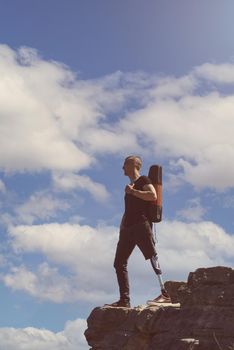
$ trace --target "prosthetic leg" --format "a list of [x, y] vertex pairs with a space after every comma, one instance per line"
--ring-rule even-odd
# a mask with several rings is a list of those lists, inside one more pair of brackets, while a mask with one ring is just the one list
[[167, 291], [166, 291], [162, 277], [162, 271], [161, 271], [159, 263], [157, 254], [150, 259], [150, 261], [152, 266], [158, 278], [161, 290], [161, 294], [159, 296], [152, 300], [148, 300], [147, 303], [149, 305], [156, 305], [160, 303], [171, 303], [171, 299]]

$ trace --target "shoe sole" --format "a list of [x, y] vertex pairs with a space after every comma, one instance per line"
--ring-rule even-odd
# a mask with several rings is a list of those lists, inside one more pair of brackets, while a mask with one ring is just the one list
[[130, 306], [115, 306], [109, 305], [105, 305], [102, 307], [109, 308], [125, 308], [126, 310], [126, 308], [130, 309], [132, 307]]
[[154, 305], [167, 304], [173, 304], [170, 302], [153, 302], [151, 303], [147, 303], [147, 305]]
[[160, 306], [166, 306], [164, 307], [168, 306], [178, 308], [180, 308], [181, 304], [180, 306], [180, 303], [176, 303], [172, 304], [174, 303], [165, 302], [163, 303], [161, 302], [159, 303], [160, 302], [156, 303], [147, 304], [146, 307], [158, 306], [162, 305]]

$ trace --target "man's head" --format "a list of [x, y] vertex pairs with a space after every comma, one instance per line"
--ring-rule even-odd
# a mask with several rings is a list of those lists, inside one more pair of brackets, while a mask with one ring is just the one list
[[129, 156], [125, 159], [123, 167], [124, 173], [126, 176], [130, 176], [130, 177], [135, 174], [135, 173], [140, 171], [142, 165], [142, 161], [140, 157], [138, 156], [132, 155], [130, 156]]

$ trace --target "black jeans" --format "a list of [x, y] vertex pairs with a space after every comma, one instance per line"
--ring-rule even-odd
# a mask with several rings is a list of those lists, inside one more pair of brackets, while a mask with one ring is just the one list
[[116, 271], [119, 288], [120, 294], [120, 299], [126, 301], [130, 301], [129, 290], [129, 283], [127, 267], [128, 260], [132, 252], [136, 245], [139, 247], [145, 258], [145, 259], [149, 259], [156, 255], [155, 244], [150, 224], [146, 220], [145, 222], [137, 224], [128, 228], [122, 229], [119, 236], [119, 241], [117, 245], [116, 253], [114, 262], [114, 266]]

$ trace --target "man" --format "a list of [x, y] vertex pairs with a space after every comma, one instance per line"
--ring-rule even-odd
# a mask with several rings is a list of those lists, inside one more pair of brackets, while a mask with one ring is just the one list
[[114, 307], [130, 307], [129, 283], [127, 267], [128, 259], [136, 245], [139, 247], [146, 260], [150, 259], [151, 265], [159, 280], [161, 291], [160, 296], [147, 302], [148, 305], [153, 305], [157, 303], [170, 303], [171, 301], [170, 297], [165, 289], [157, 256], [152, 231], [152, 224], [148, 218], [148, 206], [149, 202], [157, 199], [156, 191], [149, 178], [145, 176], [140, 176], [140, 171], [142, 164], [141, 158], [137, 156], [130, 156], [125, 159], [123, 167], [124, 174], [130, 178], [130, 184], [125, 187], [125, 211], [121, 222], [119, 240], [116, 251], [114, 266], [116, 271], [120, 294], [120, 298], [118, 301], [107, 305]]

